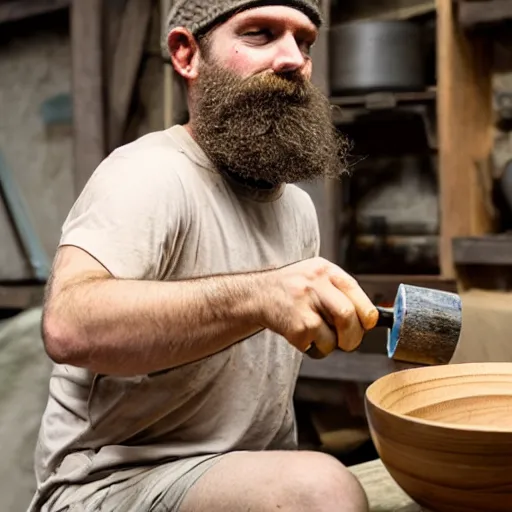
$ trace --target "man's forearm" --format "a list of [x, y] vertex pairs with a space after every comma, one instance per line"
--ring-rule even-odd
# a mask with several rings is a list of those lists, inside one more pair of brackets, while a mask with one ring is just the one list
[[261, 273], [216, 277], [180, 282], [153, 282], [110, 279], [92, 279], [63, 288], [45, 312], [44, 330], [47, 337], [57, 332], [57, 360], [89, 369], [94, 372], [104, 374], [131, 375], [151, 373], [198, 360], [220, 351], [261, 329], [257, 318]]

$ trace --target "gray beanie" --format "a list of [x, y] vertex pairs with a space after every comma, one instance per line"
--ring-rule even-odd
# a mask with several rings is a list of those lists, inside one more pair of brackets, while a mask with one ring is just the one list
[[236, 12], [251, 8], [272, 5], [283, 5], [295, 8], [307, 15], [318, 28], [322, 23], [322, 17], [319, 5], [320, 0], [176, 0], [174, 5], [169, 14], [168, 21], [168, 31], [181, 26], [189, 29], [193, 35], [197, 35], [206, 32], [218, 22], [227, 19]]

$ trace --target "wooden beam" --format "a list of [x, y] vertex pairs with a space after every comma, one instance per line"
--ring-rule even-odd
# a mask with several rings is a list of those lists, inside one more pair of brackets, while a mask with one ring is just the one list
[[104, 82], [103, 77], [102, 24], [103, 0], [75, 0], [72, 5], [71, 14], [73, 90], [74, 130], [75, 188], [78, 196], [92, 173], [105, 157], [105, 129], [103, 93]]
[[69, 7], [71, 3], [71, 0], [10, 0], [6, 2], [0, 2], [0, 23], [11, 22], [28, 18], [34, 16], [48, 13], [64, 9]]
[[113, 60], [113, 67], [108, 86], [109, 107], [108, 112], [108, 147], [110, 151], [121, 145], [136, 82], [144, 50], [144, 45], [151, 15], [153, 2], [149, 0], [128, 0], [121, 23], [120, 32]]
[[459, 3], [458, 12], [458, 20], [461, 26], [465, 29], [474, 29], [478, 27], [492, 25], [512, 19], [512, 0], [483, 0], [479, 1], [465, 1]]
[[440, 263], [442, 277], [448, 279], [457, 277], [452, 256], [452, 240], [457, 237], [485, 234], [492, 231], [493, 221], [488, 205], [489, 193], [484, 184], [487, 179], [487, 168], [493, 143], [492, 112], [492, 96], [489, 43], [479, 38], [469, 38], [456, 21], [452, 0], [437, 0], [438, 18], [438, 36], [437, 40], [438, 60], [438, 110], [440, 202], [441, 222]]

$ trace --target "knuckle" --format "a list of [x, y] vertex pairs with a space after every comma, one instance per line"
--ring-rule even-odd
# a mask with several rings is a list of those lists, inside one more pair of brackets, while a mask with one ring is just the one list
[[351, 325], [354, 317], [357, 313], [356, 312], [355, 305], [351, 304], [344, 307], [337, 312], [336, 319], [338, 325], [345, 326]]
[[308, 317], [304, 319], [303, 319], [301, 323], [301, 333], [306, 334], [317, 331], [321, 327], [322, 323], [322, 321], [320, 317]]
[[291, 286], [291, 294], [294, 300], [299, 300], [304, 298], [308, 296], [312, 293], [313, 288], [311, 282], [307, 279], [301, 278], [303, 279], [297, 279]]
[[318, 257], [314, 259], [312, 263], [311, 270], [311, 277], [314, 278], [320, 277], [326, 275], [329, 271], [332, 264], [328, 261], [323, 258]]

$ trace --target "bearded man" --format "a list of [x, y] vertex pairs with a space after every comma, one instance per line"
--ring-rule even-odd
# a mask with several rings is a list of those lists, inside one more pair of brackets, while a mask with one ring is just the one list
[[46, 350], [55, 362], [48, 405], [43, 418], [36, 455], [37, 493], [30, 508], [47, 512], [75, 511], [132, 512], [161, 511], [200, 512], [227, 511], [362, 512], [368, 507], [362, 487], [338, 461], [324, 454], [298, 451], [292, 395], [304, 352], [312, 348], [326, 355], [336, 348], [355, 350], [365, 331], [375, 327], [378, 312], [354, 279], [332, 263], [319, 258], [319, 229], [314, 207], [308, 195], [293, 183], [329, 175], [336, 176], [343, 171], [346, 144], [333, 127], [328, 100], [312, 85], [310, 49], [317, 37], [321, 19], [317, 0], [179, 0], [170, 14], [167, 44], [174, 68], [186, 83], [190, 121], [144, 137], [115, 151], [96, 169], [65, 222], [44, 304], [43, 333]]

